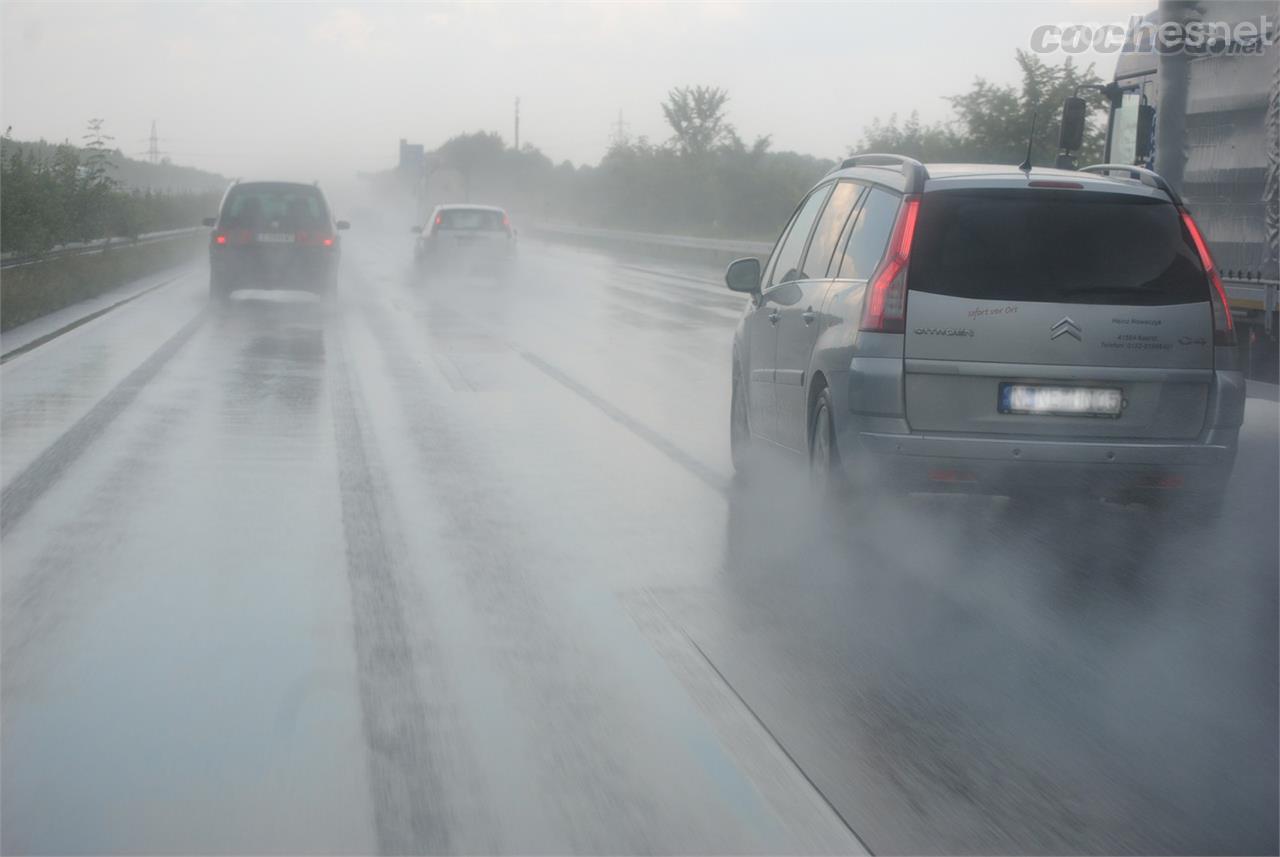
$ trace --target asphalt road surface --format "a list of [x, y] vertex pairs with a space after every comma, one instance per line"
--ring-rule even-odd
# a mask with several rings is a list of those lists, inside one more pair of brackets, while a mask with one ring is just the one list
[[1225, 520], [1209, 532], [1129, 507], [1011, 507], [1006, 500], [916, 496], [860, 514], [818, 514], [794, 471], [778, 462], [748, 486], [732, 479], [727, 447], [730, 340], [742, 303], [703, 268], [527, 242], [511, 276], [415, 277], [408, 237], [352, 232], [345, 248], [340, 298], [330, 306], [296, 294], [242, 294], [221, 310], [206, 304], [207, 269], [195, 265], [164, 286], [0, 365], [3, 449], [2, 843], [4, 852], [783, 853], [1092, 852], [1275, 853], [1277, 845], [1277, 404], [1252, 397]]

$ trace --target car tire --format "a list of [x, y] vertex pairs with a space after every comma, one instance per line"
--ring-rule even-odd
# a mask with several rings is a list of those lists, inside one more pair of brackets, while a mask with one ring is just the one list
[[754, 446], [750, 429], [748, 407], [740, 371], [736, 367], [733, 374], [730, 416], [730, 448], [732, 463], [736, 472], [744, 476], [748, 474], [754, 461]]
[[836, 439], [833, 415], [834, 411], [829, 391], [823, 388], [815, 399], [810, 425], [809, 444], [809, 465], [810, 481], [817, 496], [823, 500], [843, 497], [846, 493], [846, 479]]

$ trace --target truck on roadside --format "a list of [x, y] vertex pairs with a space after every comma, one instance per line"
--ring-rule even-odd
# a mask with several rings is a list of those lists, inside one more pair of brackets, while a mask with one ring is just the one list
[[[1230, 301], [1243, 361], [1250, 377], [1276, 382], [1280, 293], [1280, 31], [1280, 1], [1244, 2], [1237, 0], [1202, 0], [1194, 4], [1162, 2], [1159, 9], [1132, 23], [1112, 81], [1103, 90], [1109, 101], [1105, 162], [1153, 168], [1175, 187], [1203, 230]], [[1171, 50], [1154, 39], [1160, 25], [1178, 16], [1210, 25], [1201, 44]]]

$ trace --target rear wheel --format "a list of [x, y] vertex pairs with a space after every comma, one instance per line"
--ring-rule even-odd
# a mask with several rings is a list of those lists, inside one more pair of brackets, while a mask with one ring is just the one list
[[822, 499], [833, 498], [843, 494], [845, 486], [844, 472], [836, 442], [832, 405], [829, 390], [823, 389], [816, 398], [811, 422], [809, 452], [810, 480], [816, 494]]

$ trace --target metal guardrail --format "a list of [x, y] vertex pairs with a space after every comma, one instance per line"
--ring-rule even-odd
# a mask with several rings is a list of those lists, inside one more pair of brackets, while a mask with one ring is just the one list
[[536, 235], [543, 233], [554, 236], [591, 239], [600, 241], [660, 247], [710, 251], [727, 255], [758, 256], [767, 256], [772, 252], [773, 244], [768, 242], [693, 237], [667, 234], [550, 224], [538, 224], [526, 228], [529, 233]]
[[207, 231], [207, 227], [200, 226], [143, 234], [135, 238], [121, 237], [98, 239], [92, 241], [60, 245], [40, 254], [15, 255], [11, 253], [0, 256], [0, 270], [4, 270], [41, 263], [57, 259], [103, 252], [115, 248], [126, 248], [181, 238]]

